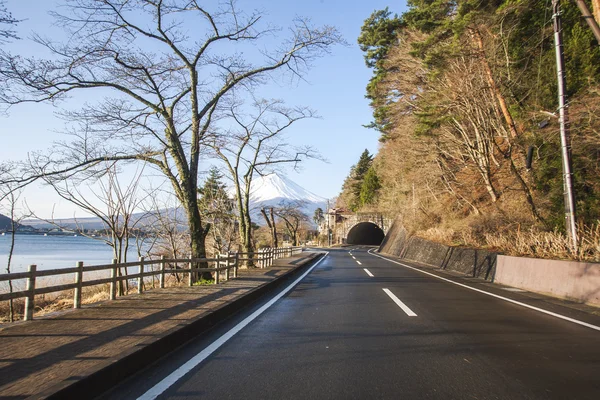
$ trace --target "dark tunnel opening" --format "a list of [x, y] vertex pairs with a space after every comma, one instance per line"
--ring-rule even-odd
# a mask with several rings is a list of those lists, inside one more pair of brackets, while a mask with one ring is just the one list
[[384, 239], [385, 235], [381, 228], [379, 228], [376, 224], [369, 222], [361, 222], [356, 225], [350, 230], [348, 234], [346, 243], [354, 245], [380, 245]]

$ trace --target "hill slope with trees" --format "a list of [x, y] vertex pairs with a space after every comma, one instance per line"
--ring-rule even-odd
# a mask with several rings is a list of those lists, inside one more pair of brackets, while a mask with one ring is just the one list
[[342, 204], [356, 211], [369, 209], [400, 216], [406, 228], [414, 234], [447, 243], [492, 247], [509, 253], [570, 258], [599, 259], [600, 175], [600, 48], [574, 2], [562, 1], [562, 17], [577, 212], [580, 232], [580, 250], [573, 255], [564, 231], [563, 187], [559, 130], [556, 73], [551, 2], [539, 0], [451, 1], [409, 0], [409, 11], [398, 17], [387, 10], [375, 11], [364, 23], [358, 42], [365, 55], [366, 65], [374, 71], [365, 93], [373, 109], [373, 121], [369, 126], [379, 131], [381, 146], [370, 165], [369, 184], [364, 178], [357, 190], [354, 166], [339, 197]]

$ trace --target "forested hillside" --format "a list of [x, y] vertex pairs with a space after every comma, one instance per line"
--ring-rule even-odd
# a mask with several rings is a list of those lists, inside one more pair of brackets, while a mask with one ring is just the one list
[[[506, 252], [533, 255], [597, 259], [600, 252], [598, 241], [598, 221], [600, 211], [600, 48], [574, 1], [562, 1], [562, 18], [576, 202], [581, 246], [577, 254], [570, 254], [568, 241], [564, 234], [563, 182], [561, 164], [556, 71], [551, 0], [469, 0], [459, 1], [409, 0], [409, 11], [398, 17], [387, 10], [375, 11], [364, 23], [358, 42], [364, 52], [367, 66], [373, 70], [373, 76], [365, 90], [374, 112], [371, 127], [379, 132], [381, 144], [377, 155], [365, 162], [365, 153], [350, 172], [337, 204], [358, 211], [374, 210], [401, 216], [405, 227], [414, 234], [448, 243], [494, 247]], [[598, 14], [598, 2], [588, 1], [589, 7]]]

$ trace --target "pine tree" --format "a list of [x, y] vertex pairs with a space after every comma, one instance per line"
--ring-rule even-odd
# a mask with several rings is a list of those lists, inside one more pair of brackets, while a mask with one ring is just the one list
[[208, 176], [202, 187], [198, 189], [199, 194], [199, 198], [198, 202], [201, 215], [210, 223], [213, 230], [220, 230], [222, 224], [230, 225], [232, 221], [233, 203], [227, 194], [226, 187], [222, 180], [223, 176], [219, 171], [219, 169], [214, 166], [210, 168]]
[[373, 110], [374, 121], [370, 123], [367, 127], [374, 128], [382, 133], [382, 140], [386, 139], [385, 131], [389, 123], [386, 102], [381, 100], [377, 93], [378, 84], [385, 78], [386, 71], [383, 64], [389, 50], [397, 41], [397, 33], [402, 24], [397, 14], [393, 16], [387, 7], [383, 10], [377, 10], [372, 13], [370, 17], [366, 19], [361, 29], [361, 33], [358, 39], [360, 49], [365, 52], [364, 56], [366, 65], [370, 68], [374, 68], [374, 74], [368, 84], [366, 89], [367, 93], [365, 97], [371, 100], [371, 106]]
[[373, 157], [366, 148], [361, 155], [356, 165], [353, 170], [351, 189], [352, 196], [350, 204], [351, 211], [356, 211], [360, 208], [361, 204], [360, 198], [363, 181], [366, 174], [371, 167], [373, 161]]
[[371, 166], [365, 175], [361, 186], [360, 197], [359, 196], [361, 207], [362, 207], [368, 204], [372, 204], [376, 197], [378, 191], [381, 187], [380, 181], [374, 168]]

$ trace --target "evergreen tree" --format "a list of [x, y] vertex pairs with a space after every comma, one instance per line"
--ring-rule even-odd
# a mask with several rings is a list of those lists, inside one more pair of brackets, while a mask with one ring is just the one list
[[360, 198], [363, 181], [367, 173], [371, 167], [373, 161], [373, 157], [366, 148], [361, 155], [356, 165], [353, 170], [350, 189], [352, 194], [350, 204], [349, 204], [352, 211], [356, 211], [360, 208], [361, 204]]
[[226, 191], [226, 187], [222, 180], [223, 176], [215, 166], [210, 168], [208, 176], [202, 187], [198, 189], [199, 195], [199, 206], [200, 212], [207, 220], [212, 222], [213, 224], [221, 220], [230, 218], [233, 208], [233, 204]]
[[374, 168], [371, 166], [365, 175], [362, 183], [359, 197], [360, 201], [361, 207], [373, 203], [376, 197], [378, 191], [381, 187], [380, 181]]
[[364, 176], [367, 172], [371, 166], [373, 159], [373, 157], [366, 148], [361, 155], [357, 164], [354, 170], [354, 179], [362, 180]]
[[313, 220], [317, 226], [318, 225], [324, 220], [324, 213], [322, 209], [323, 208], [318, 207], [315, 211], [313, 216]]
[[377, 94], [378, 83], [382, 81], [385, 77], [386, 72], [383, 63], [389, 50], [397, 41], [397, 33], [402, 24], [401, 21], [397, 15], [392, 16], [391, 12], [386, 8], [383, 10], [377, 10], [372, 13], [370, 17], [366, 19], [361, 29], [361, 33], [358, 39], [360, 49], [365, 52], [364, 56], [366, 65], [370, 68], [374, 68], [374, 73], [368, 84], [366, 89], [367, 93], [365, 97], [371, 100], [371, 105], [373, 109], [374, 121], [370, 123], [367, 127], [374, 128], [382, 133], [382, 140], [386, 139], [385, 129], [389, 123], [387, 111], [386, 101], [382, 101]]

